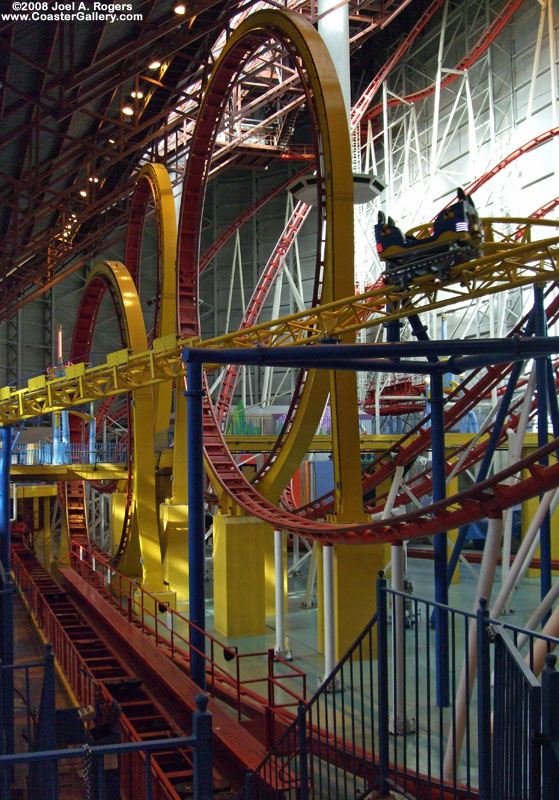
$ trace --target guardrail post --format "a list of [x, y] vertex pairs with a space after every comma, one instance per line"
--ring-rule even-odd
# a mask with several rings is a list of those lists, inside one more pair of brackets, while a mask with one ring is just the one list
[[297, 711], [297, 730], [298, 740], [299, 762], [299, 767], [300, 787], [298, 795], [299, 800], [308, 800], [309, 796], [308, 768], [307, 751], [306, 718], [306, 709], [304, 704], [299, 704]]
[[[0, 426], [1, 449], [0, 454], [0, 600], [0, 658], [7, 667], [13, 666], [14, 639], [13, 620], [13, 585], [11, 581], [10, 500], [10, 481], [12, 429], [8, 426]], [[3, 710], [2, 730], [0, 730], [0, 753], [14, 753], [14, 714], [13, 691], [13, 673], [10, 669], [4, 671], [1, 699]]]
[[492, 800], [492, 754], [491, 713], [491, 675], [489, 630], [487, 602], [486, 598], [480, 598], [480, 606], [477, 612], [477, 674], [478, 678], [477, 697], [478, 731], [478, 764], [479, 786], [479, 800]]
[[[44, 661], [44, 673], [37, 727], [34, 744], [34, 751], [56, 750], [55, 672], [53, 648], [51, 643], [47, 643]], [[58, 800], [58, 772], [57, 761], [49, 759], [43, 763], [34, 764], [31, 768], [32, 782], [36, 796], [44, 800]]]
[[193, 755], [194, 776], [193, 781], [193, 794], [194, 800], [212, 800], [213, 796], [212, 765], [212, 720], [211, 713], [207, 711], [208, 696], [199, 693], [196, 697], [197, 710], [193, 715], [193, 736], [197, 739]]
[[556, 796], [559, 783], [559, 717], [557, 711], [559, 707], [559, 674], [555, 667], [558, 657], [554, 654], [548, 653], [546, 657], [546, 665], [542, 674], [542, 731], [544, 738], [544, 745], [542, 749], [542, 800], [551, 800]]
[[389, 721], [388, 698], [389, 691], [388, 670], [388, 639], [387, 616], [386, 581], [381, 570], [377, 582], [377, 637], [378, 677], [378, 720], [379, 750], [378, 759], [379, 777], [378, 781], [380, 797], [387, 797], [389, 793], [388, 779], [389, 769]]
[[190, 629], [191, 639], [190, 659], [191, 677], [203, 691], [206, 686], [205, 638], [205, 541], [204, 518], [204, 483], [205, 477], [203, 457], [203, 374], [202, 363], [198, 360], [187, 362], [187, 381], [188, 389], [184, 393], [187, 398], [188, 496], [189, 598], [190, 619], [196, 625]]
[[247, 770], [245, 774], [244, 793], [244, 800], [255, 800], [254, 779], [254, 774], [251, 770]]

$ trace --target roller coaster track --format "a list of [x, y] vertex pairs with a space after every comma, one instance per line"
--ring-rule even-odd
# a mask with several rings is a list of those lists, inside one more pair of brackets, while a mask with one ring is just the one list
[[[503, 7], [500, 13], [492, 22], [481, 37], [455, 67], [440, 83], [440, 89], [445, 88], [458, 78], [460, 74], [470, 68], [483, 54], [495, 40], [525, 0], [509, 0]], [[355, 122], [352, 115], [352, 126], [357, 125], [366, 112], [374, 96], [382, 84], [389, 71], [383, 68], [367, 88], [364, 93], [363, 97], [367, 96], [368, 102], [360, 100], [356, 107], [359, 106], [359, 110], [355, 114]], [[404, 103], [413, 103], [424, 99], [435, 92], [436, 86], [432, 84], [424, 89], [400, 98], [390, 99], [387, 104], [390, 107]], [[396, 52], [397, 58], [389, 60], [391, 70], [399, 59], [412, 43], [419, 31], [415, 32], [415, 27], [400, 47]], [[369, 115], [372, 119], [382, 112], [383, 106], [379, 105], [370, 110]], [[426, 13], [434, 14], [437, 9], [432, 7], [437, 4], [436, 0]], [[409, 41], [413, 33], [413, 38]], [[418, 24], [422, 22], [423, 17]]]
[[81, 542], [84, 547], [89, 548], [90, 544], [88, 525], [85, 486], [85, 481], [67, 481], [59, 483], [59, 503], [65, 517], [68, 542], [69, 543], [73, 540]]
[[[174, 695], [173, 714], [156, 699], [166, 680], [160, 675], [154, 679], [155, 668], [145, 683], [145, 672], [138, 660], [132, 666], [130, 655], [114, 633], [109, 638], [85, 612], [87, 604], [82, 597], [78, 604], [62, 586], [55, 581], [25, 544], [17, 539], [12, 541], [12, 561], [17, 582], [39, 627], [53, 646], [55, 654], [79, 702], [84, 706], [98, 702], [100, 696], [106, 709], [107, 727], [117, 728], [123, 741], [147, 741], [151, 739], [172, 739], [179, 728], [188, 729], [198, 688], [183, 672], [179, 672], [182, 696]], [[185, 800], [192, 795], [193, 760], [191, 751], [170, 747], [154, 754], [151, 759], [154, 795], [163, 800]], [[235, 754], [235, 739], [254, 745], [252, 739], [240, 725], [224, 714], [216, 732], [220, 743], [215, 752]], [[123, 764], [122, 787], [127, 797], [139, 797], [144, 793], [145, 763], [140, 759], [134, 770]], [[228, 782], [214, 769], [214, 797], [228, 798], [231, 794]], [[109, 722], [111, 709], [119, 709], [119, 715]], [[132, 621], [133, 636], [138, 634]], [[225, 768], [231, 771], [231, 763]]]
[[[428, 415], [410, 431], [397, 440], [388, 450], [375, 458], [367, 467], [363, 474], [362, 488], [365, 495], [392, 477], [397, 466], [405, 466], [410, 464], [430, 447], [430, 432], [426, 425], [430, 419]], [[445, 430], [451, 430], [468, 412], [476, 407], [481, 397], [485, 396], [498, 386], [510, 371], [510, 366], [496, 366], [486, 369], [477, 382], [470, 386], [480, 374], [480, 370], [473, 371], [448, 397], [448, 401], [455, 401], [445, 413]], [[330, 513], [333, 505], [333, 497], [331, 491], [296, 511], [301, 514], [323, 518]], [[488, 441], [488, 437], [473, 449], [458, 471], [462, 472], [470, 468], [483, 457]], [[418, 498], [430, 492], [432, 485], [432, 478], [427, 478], [419, 487], [415, 485], [428, 474], [427, 470], [414, 476], [412, 483], [407, 488], [413, 488], [414, 495]], [[517, 401], [509, 410], [510, 421], [503, 428], [500, 441], [504, 440], [508, 429], [515, 430], [517, 421], [514, 412], [522, 401]], [[559, 314], [559, 297], [554, 297], [547, 309], [548, 324], [555, 322]], [[386, 494], [382, 493], [376, 497], [375, 504], [366, 504], [367, 513], [377, 513]], [[409, 496], [402, 492], [397, 495], [394, 505], [400, 505], [409, 502]], [[510, 332], [509, 337], [518, 335], [527, 321], [527, 316]], [[455, 458], [471, 445], [467, 443], [452, 452]], [[446, 468], [447, 476], [453, 469], [455, 464], [447, 461]], [[488, 426], [487, 433], [491, 432], [493, 426]], [[535, 401], [532, 405], [532, 413], [536, 407]], [[555, 380], [559, 385], [559, 375]]]
[[[106, 365], [88, 369], [83, 361], [67, 367], [66, 375], [48, 382], [42, 376], [30, 380], [27, 390], [0, 390], [0, 418], [4, 423], [125, 391], [139, 391], [184, 374], [180, 356], [182, 346], [228, 347], [281, 346], [285, 344], [308, 345], [325, 337], [343, 337], [411, 314], [454, 305], [509, 289], [559, 279], [557, 256], [558, 237], [526, 243], [492, 241], [490, 255], [450, 270], [442, 285], [439, 278], [426, 276], [409, 288], [377, 287], [362, 295], [335, 299], [345, 284], [337, 283], [346, 256], [331, 230], [326, 232], [321, 305], [275, 321], [255, 325], [203, 342], [198, 342], [197, 295], [199, 224], [207, 175], [222, 105], [247, 56], [271, 32], [255, 25], [255, 15], [232, 36], [214, 73], [213, 83], [202, 106], [186, 178], [179, 233], [179, 313], [181, 341], [171, 335], [156, 337], [151, 350], [129, 347], [111, 355]], [[410, 538], [454, 526], [453, 520], [467, 511], [468, 519], [505, 509], [512, 498], [502, 484], [504, 472], [469, 493], [462, 493], [438, 506], [398, 518], [397, 522], [327, 525], [279, 509], [242, 476], [224, 444], [213, 409], [207, 405], [204, 411], [206, 455], [219, 483], [232, 500], [248, 512], [289, 530], [325, 541], [367, 542]], [[531, 476], [515, 486], [515, 502], [556, 479], [556, 466], [537, 468], [537, 455], [523, 465], [532, 471]], [[305, 437], [311, 427], [298, 411], [292, 418], [282, 451], [284, 462], [298, 460], [289, 439], [300, 438], [299, 449], [306, 452]], [[300, 20], [289, 19], [276, 33], [289, 48], [291, 35], [301, 47]], [[337, 189], [320, 192], [326, 200], [322, 213], [340, 223], [343, 207], [335, 205]], [[301, 396], [317, 394], [325, 399], [327, 383], [309, 372]], [[332, 136], [332, 131], [325, 125], [326, 109], [318, 111], [321, 138]], [[316, 61], [308, 55], [305, 64], [312, 85]], [[332, 177], [333, 162], [326, 165], [323, 189]], [[278, 19], [264, 11], [258, 19]], [[313, 86], [314, 96], [321, 100], [319, 86]], [[268, 487], [270, 497], [277, 497]], [[337, 265], [332, 274], [326, 271]]]
[[352, 129], [356, 127], [361, 121], [366, 113], [374, 97], [387, 76], [403, 55], [409, 48], [413, 42], [443, 4], [446, 0], [434, 0], [402, 42], [386, 62], [370, 84], [366, 88], [356, 103], [351, 110], [350, 121]]
[[48, 380], [45, 375], [29, 379], [27, 387], [14, 390], [11, 386], [0, 388], [0, 420], [2, 424], [13, 424], [20, 420], [76, 406], [87, 402], [175, 379], [186, 374], [180, 358], [184, 346], [200, 346], [208, 348], [297, 345], [313, 344], [326, 336], [341, 337], [346, 333], [374, 327], [409, 316], [412, 308], [415, 314], [450, 307], [478, 297], [484, 297], [518, 287], [559, 280], [558, 236], [511, 248], [508, 243], [502, 253], [481, 258], [466, 265], [466, 269], [452, 268], [448, 280], [443, 286], [429, 279], [401, 292], [395, 287], [374, 288], [368, 292], [318, 306], [311, 309], [217, 337], [208, 339], [169, 337], [154, 340], [152, 350], [121, 350], [110, 355], [106, 364], [88, 368], [83, 361], [67, 366], [64, 375]]
[[[427, 415], [419, 424], [395, 442], [393, 446], [376, 458], [367, 467], [363, 474], [363, 492], [365, 496], [393, 476], [396, 466], [408, 466], [430, 446], [430, 430], [424, 426], [430, 421]], [[455, 401], [445, 414], [445, 430], [449, 430], [479, 404], [479, 399], [498, 387], [511, 370], [509, 365], [490, 367], [473, 386], [468, 386], [481, 373], [477, 369], [448, 396], [448, 401]], [[453, 459], [457, 459], [461, 453], [467, 452], [458, 470], [455, 461], [447, 459], [445, 466], [446, 475], [458, 474], [472, 468], [485, 454], [493, 425], [488, 425], [485, 436], [477, 446], [472, 447], [475, 437], [460, 447], [453, 450]], [[328, 493], [299, 509], [298, 513], [322, 518], [330, 512], [333, 504], [332, 493]], [[433, 487], [429, 468], [415, 475], [412, 480], [407, 482], [407, 487], [417, 499], [429, 493]], [[516, 430], [518, 416], [515, 412], [522, 403], [521, 398], [511, 405], [508, 413], [509, 421], [504, 424], [499, 439], [499, 444], [505, 443], [508, 430]], [[549, 305], [546, 312], [549, 324], [556, 322], [559, 314], [559, 298], [555, 297]], [[386, 493], [377, 494], [374, 503], [364, 504], [367, 512], [373, 514], [380, 512]], [[404, 491], [398, 494], [394, 502], [395, 506], [408, 503], [411, 497]], [[518, 335], [527, 321], [527, 316], [510, 332], [509, 337]], [[537, 401], [533, 399], [530, 414], [535, 414]], [[559, 375], [555, 376], [555, 384], [559, 388]]]
[[[249, 301], [239, 328], [249, 328], [259, 319], [262, 308], [273, 284], [283, 266], [296, 237], [301, 229], [311, 210], [311, 206], [299, 201], [296, 205], [280, 238], [258, 281], [257, 285]], [[229, 413], [240, 370], [239, 365], [229, 365], [225, 370], [219, 397], [216, 402], [216, 419], [221, 423], [225, 421]]]

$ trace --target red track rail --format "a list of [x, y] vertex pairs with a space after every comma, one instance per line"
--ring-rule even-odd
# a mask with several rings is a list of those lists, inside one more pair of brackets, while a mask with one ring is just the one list
[[68, 543], [68, 550], [70, 550], [72, 540], [78, 541], [86, 548], [90, 548], [90, 542], [87, 515], [87, 511], [85, 487], [85, 481], [76, 480], [78, 481], [71, 481], [59, 482], [58, 486], [59, 490], [58, 496], [60, 505], [62, 510], [65, 515]]
[[[115, 701], [122, 710], [117, 724], [123, 741], [144, 741], [161, 738], [173, 738], [178, 725], [176, 720], [169, 715], [122, 658], [122, 650], [117, 654], [85, 617], [82, 611], [60, 585], [56, 583], [23, 542], [16, 540], [12, 542], [12, 562], [17, 584], [35, 619], [48, 641], [52, 642], [55, 655], [81, 705], [93, 705], [99, 690], [108, 709]], [[153, 780], [156, 796], [162, 800], [184, 800], [189, 797], [193, 771], [191, 753], [183, 749], [168, 750], [152, 755]], [[141, 756], [131, 756], [121, 761], [121, 788], [124, 798], [131, 800], [144, 794], [145, 765]], [[214, 791], [218, 792], [229, 787], [216, 773]], [[189, 715], [193, 709], [184, 708], [183, 715]], [[198, 689], [193, 684], [192, 691], [193, 699]], [[188, 735], [190, 731], [183, 729], [183, 734]]]
[[385, 63], [373, 80], [367, 87], [351, 110], [350, 120], [352, 129], [358, 125], [366, 113], [374, 97], [385, 79], [393, 68], [408, 49], [421, 31], [443, 4], [446, 0], [434, 0], [432, 3], [393, 54]]
[[[430, 430], [424, 426], [430, 417], [426, 417], [410, 431], [402, 436], [392, 447], [374, 460], [363, 474], [362, 483], [364, 495], [394, 475], [395, 466], [406, 466], [430, 447]], [[494, 366], [484, 371], [476, 370], [449, 395], [449, 399], [456, 399], [454, 405], [445, 414], [445, 430], [449, 430], [477, 405], [480, 397], [485, 396], [497, 387], [510, 370], [510, 366]], [[329, 492], [312, 502], [297, 510], [298, 513], [315, 518], [324, 518], [333, 508], [333, 492]], [[549, 305], [546, 311], [548, 324], [556, 320], [559, 314], [559, 298], [555, 298]], [[477, 458], [482, 458], [486, 446], [486, 442], [474, 450], [462, 469], [470, 468]], [[526, 323], [526, 317], [510, 332], [509, 337], [519, 333]], [[408, 503], [408, 496], [401, 494], [395, 499], [398, 505]], [[428, 482], [416, 491], [424, 494], [430, 491], [432, 483]], [[481, 373], [482, 377], [472, 387], [468, 386]], [[367, 507], [368, 513], [374, 513], [380, 509]], [[413, 478], [417, 482], [427, 472]], [[452, 468], [447, 463], [447, 475]], [[381, 500], [381, 495], [375, 501]]]
[[[470, 68], [495, 40], [525, 0], [508, 0], [499, 14], [476, 43], [468, 52], [464, 58], [456, 65], [455, 72], [459, 73]], [[426, 98], [435, 92], [436, 86], [433, 84], [424, 89], [401, 98], [394, 98], [388, 102], [388, 107], [396, 106], [403, 102], [410, 103], [416, 102]], [[440, 84], [441, 89], [445, 88], [460, 76], [452, 72]], [[374, 118], [382, 112], [382, 105], [378, 105], [370, 111], [369, 117]], [[372, 89], [375, 84], [377, 92], [382, 81], [377, 82], [376, 77], [371, 85], [371, 100], [374, 95]], [[405, 50], [399, 53], [400, 58]], [[391, 65], [393, 67], [396, 62]]]
[[[445, 531], [487, 517], [501, 514], [504, 510], [559, 485], [559, 463], [546, 467], [539, 466], [539, 459], [559, 448], [559, 439], [536, 451], [520, 462], [478, 485], [422, 509], [388, 520], [359, 524], [329, 525], [280, 509], [260, 495], [230, 459], [227, 448], [210, 409], [204, 410], [204, 438], [207, 456], [216, 467], [217, 476], [226, 492], [240, 507], [277, 527], [327, 543], [354, 543], [396, 542]], [[506, 482], [510, 477], [528, 469], [530, 476], [510, 487]]]
[[[265, 268], [260, 276], [256, 287], [249, 301], [239, 328], [247, 328], [256, 324], [260, 316], [263, 306], [275, 280], [297, 236], [309, 214], [311, 206], [299, 201], [296, 205], [287, 224], [284, 229]], [[219, 423], [225, 422], [229, 414], [234, 393], [241, 369], [239, 365], [229, 365], [225, 371], [220, 393], [215, 405], [215, 416]]]
[[229, 225], [224, 230], [214, 241], [208, 248], [200, 259], [199, 267], [200, 273], [204, 271], [212, 260], [231, 237], [257, 212], [270, 200], [286, 189], [294, 181], [302, 177], [313, 168], [313, 164], [309, 163], [302, 169], [275, 187], [258, 200], [251, 206], [244, 211]]

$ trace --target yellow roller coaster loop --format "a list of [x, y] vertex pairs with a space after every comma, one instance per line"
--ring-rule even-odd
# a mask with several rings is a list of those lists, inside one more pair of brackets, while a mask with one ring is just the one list
[[[138, 288], [141, 280], [140, 269], [143, 231], [149, 199], [153, 202], [157, 235], [158, 275], [157, 303], [153, 338], [164, 337], [174, 333], [176, 329], [176, 269], [175, 265], [177, 236], [175, 205], [171, 181], [168, 172], [162, 164], [146, 164], [138, 173], [135, 190], [132, 199], [127, 233], [125, 253], [125, 263]], [[158, 390], [155, 396], [155, 432], [167, 430], [169, 425], [172, 399], [172, 384], [165, 383]]]
[[[163, 589], [160, 546], [154, 484], [155, 465], [154, 456], [154, 425], [146, 425], [145, 420], [154, 420], [154, 407], [153, 390], [150, 386], [142, 386], [134, 390], [132, 406], [133, 448], [133, 482], [132, 505], [129, 511], [129, 522], [127, 526], [124, 558], [119, 563], [119, 568], [127, 574], [141, 578], [148, 574], [153, 589]], [[108, 289], [118, 310], [122, 325], [122, 331], [126, 352], [133, 350], [145, 351], [147, 347], [147, 337], [139, 298], [132, 276], [125, 266], [119, 262], [103, 261], [96, 264], [89, 275], [84, 291], [84, 295], [89, 291], [97, 292]], [[86, 366], [82, 363], [72, 367], [79, 372]], [[109, 362], [114, 358], [109, 355]]]
[[[213, 148], [227, 99], [248, 58], [271, 40], [281, 43], [299, 73], [316, 133], [318, 174], [318, 252], [322, 270], [319, 278], [321, 303], [339, 300], [353, 292], [353, 190], [349, 128], [339, 121], [347, 116], [335, 68], [324, 42], [313, 26], [300, 14], [265, 10], [249, 16], [231, 35], [213, 69], [200, 106], [186, 170], [179, 225], [178, 248], [179, 334], [195, 338], [199, 332], [197, 286], [199, 245], [205, 188]], [[331, 396], [334, 460], [340, 512], [342, 495], [348, 508], [359, 478], [357, 395], [354, 375], [325, 374], [312, 372], [307, 373], [294, 418], [273, 463], [269, 465], [261, 486], [268, 497], [278, 497], [302, 458], [319, 422], [329, 391]], [[347, 405], [343, 416], [336, 413], [342, 397]], [[361, 499], [355, 495], [354, 513], [361, 513]]]

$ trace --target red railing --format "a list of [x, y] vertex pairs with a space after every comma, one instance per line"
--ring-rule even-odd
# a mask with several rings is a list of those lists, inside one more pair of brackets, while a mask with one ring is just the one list
[[40, 588], [29, 573], [24, 562], [16, 551], [12, 550], [12, 567], [18, 587], [38, 625], [46, 638], [52, 645], [57, 660], [68, 681], [80, 703], [86, 706], [94, 703], [98, 684], [91, 675], [84, 660], [75, 648], [70, 637], [53, 611], [49, 606], [42, 593]]
[[[273, 650], [239, 654], [237, 647], [233, 647], [201, 629], [186, 617], [118, 571], [108, 561], [77, 542], [71, 541], [70, 562], [73, 569], [117, 609], [130, 623], [134, 623], [174, 662], [188, 673], [192, 652], [201, 653], [192, 644], [192, 631], [199, 631], [204, 635], [206, 652], [202, 654], [206, 664], [206, 692], [224, 700], [237, 712], [238, 721], [248, 710], [264, 713], [267, 721], [267, 730], [272, 733], [274, 717], [290, 722], [295, 716], [290, 710], [306, 700], [306, 673], [274, 654]], [[259, 659], [266, 669], [260, 677], [242, 677], [242, 667], [249, 659]], [[255, 688], [255, 684], [265, 684], [264, 694], [260, 694]], [[293, 689], [293, 678], [300, 681], [300, 692]], [[277, 665], [288, 671], [285, 675], [277, 673]], [[221, 655], [227, 666], [219, 663], [217, 655]]]
[[[52, 600], [52, 596], [47, 599], [44, 592], [62, 591], [42, 567], [40, 575], [35, 569], [30, 573], [25, 559], [21, 558], [17, 550], [12, 548], [12, 570], [21, 595], [45, 637], [52, 645], [56, 659], [79, 703], [85, 706], [94, 705], [98, 708], [100, 698], [108, 710], [114, 699], [102, 681], [93, 677], [85, 661], [74, 646], [70, 633], [63, 627], [64, 623], [49, 604]], [[121, 775], [120, 782], [123, 799], [136, 800], [146, 796], [146, 776], [145, 755], [141, 753], [123, 754], [121, 761]], [[178, 800], [178, 794], [160, 766], [152, 759], [151, 763], [152, 779], [152, 800]], [[122, 741], [142, 741], [131, 722], [123, 713], [118, 719], [118, 727]], [[86, 626], [85, 620], [80, 620], [78, 611], [71, 607], [76, 614], [76, 624]]]

